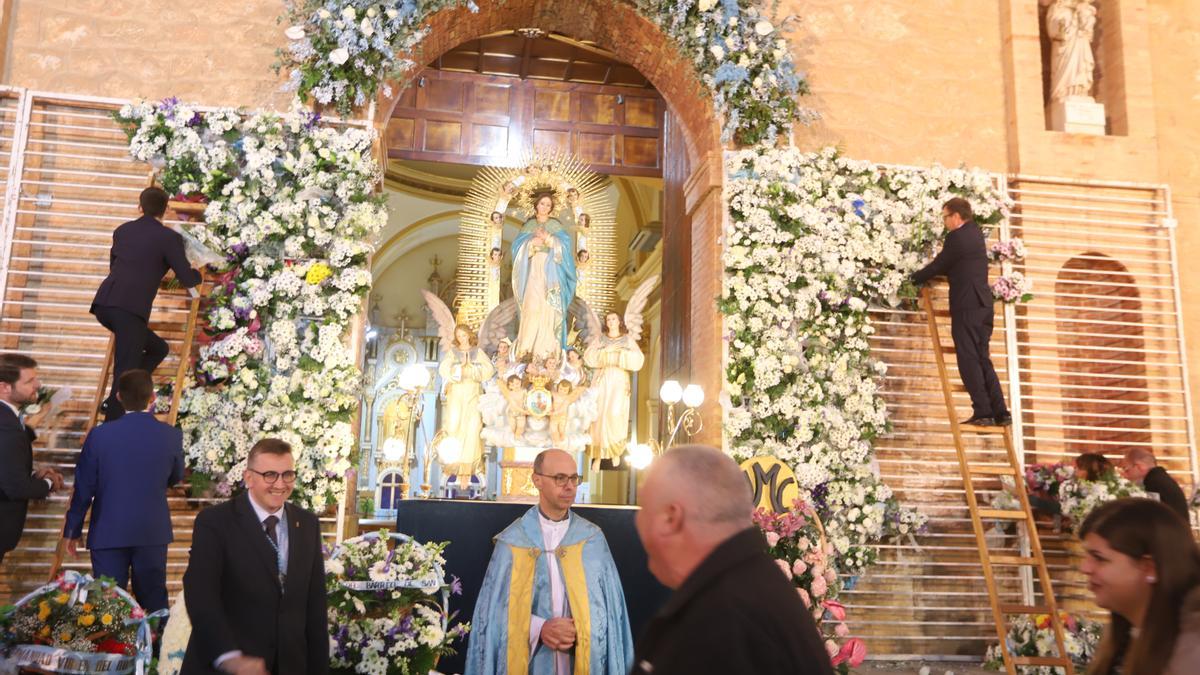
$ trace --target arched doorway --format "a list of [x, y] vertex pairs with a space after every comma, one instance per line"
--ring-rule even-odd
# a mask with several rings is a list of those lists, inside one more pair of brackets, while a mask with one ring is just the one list
[[[708, 394], [702, 413], [710, 420], [697, 441], [719, 444], [721, 427], [717, 393], [721, 390], [723, 357], [722, 324], [714, 302], [721, 292], [722, 269], [719, 243], [724, 211], [720, 193], [723, 181], [722, 150], [719, 125], [707, 90], [697, 79], [692, 64], [659, 29], [628, 4], [611, 0], [589, 3], [547, 3], [534, 0], [512, 0], [483, 7], [475, 13], [460, 9], [442, 11], [430, 20], [428, 35], [419, 46], [418, 62], [427, 63], [467, 41], [500, 31], [529, 28], [566, 35], [601, 47], [641, 73], [663, 96], [670, 110], [664, 162], [662, 294], [663, 330], [662, 376], [701, 384]], [[378, 129], [385, 126], [405, 89], [418, 76], [419, 68], [388, 84], [392, 95], [377, 101], [375, 123]]]

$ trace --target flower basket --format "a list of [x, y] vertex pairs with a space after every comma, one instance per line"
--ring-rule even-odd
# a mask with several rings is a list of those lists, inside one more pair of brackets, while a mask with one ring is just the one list
[[107, 578], [97, 579], [68, 569], [53, 582], [30, 593], [6, 610], [0, 621], [0, 644], [5, 654], [4, 667], [14, 670], [31, 667], [48, 672], [88, 675], [92, 673], [121, 674], [143, 672], [150, 662], [152, 635], [150, 620], [167, 615], [165, 610], [147, 616], [130, 595]]
[[329, 600], [330, 635], [332, 640], [331, 673], [367, 672], [392, 674], [426, 672], [432, 669], [443, 655], [453, 653], [452, 643], [466, 634], [468, 627], [465, 623], [450, 627], [452, 616], [447, 610], [451, 593], [462, 592], [458, 582], [446, 583], [442, 553], [446, 544], [422, 544], [405, 535], [385, 531], [371, 533], [344, 541], [334, 550], [326, 564], [326, 587]]

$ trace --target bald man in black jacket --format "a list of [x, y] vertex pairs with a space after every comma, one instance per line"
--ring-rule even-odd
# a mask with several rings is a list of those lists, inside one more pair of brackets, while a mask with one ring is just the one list
[[994, 300], [988, 280], [988, 256], [983, 232], [974, 220], [971, 205], [963, 198], [952, 198], [943, 205], [942, 218], [948, 232], [942, 249], [932, 262], [911, 276], [915, 283], [922, 284], [937, 276], [946, 276], [949, 284], [951, 331], [960, 376], [972, 402], [973, 415], [962, 424], [984, 426], [1011, 424], [1011, 416], [1006, 405], [1000, 383], [990, 359], [989, 346], [994, 320]]
[[125, 412], [116, 398], [116, 388], [121, 374], [128, 370], [139, 369], [152, 373], [168, 354], [168, 344], [150, 329], [148, 323], [153, 303], [164, 276], [171, 269], [183, 287], [190, 288], [202, 283], [202, 274], [188, 264], [182, 235], [160, 222], [167, 208], [168, 198], [163, 189], [153, 187], [143, 190], [139, 198], [139, 208], [143, 215], [136, 220], [124, 223], [114, 231], [110, 259], [110, 271], [96, 292], [90, 311], [116, 338], [112, 390], [103, 405], [106, 422], [119, 418]]

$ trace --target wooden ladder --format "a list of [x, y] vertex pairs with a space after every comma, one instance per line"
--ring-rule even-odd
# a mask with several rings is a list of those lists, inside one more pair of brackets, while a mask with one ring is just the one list
[[[1024, 476], [1014, 448], [1011, 426], [974, 427], [961, 425], [954, 403], [945, 354], [954, 350], [942, 344], [930, 288], [922, 289], [922, 303], [926, 314], [944, 399], [955, 445], [967, 502], [1004, 664], [1008, 675], [1015, 675], [1018, 666], [1048, 666], [1062, 668], [1066, 675], [1073, 675], [1073, 666], [1065, 647], [1065, 635], [1025, 486]], [[1008, 646], [1008, 616], [1048, 615], [1054, 631], [1059, 657], [1029, 657], [1011, 655]], [[1043, 605], [1027, 605], [1002, 602], [996, 585], [994, 566], [1035, 568], [1042, 592]], [[1022, 524], [1028, 539], [1028, 555], [1023, 550], [1020, 555], [998, 555], [991, 552], [986, 541], [983, 523], [984, 519]], [[975, 492], [974, 481], [976, 476], [1011, 477], [1021, 509], [1013, 510], [980, 507]], [[964, 433], [1003, 437], [1007, 460], [1007, 466], [973, 466], [967, 456], [963, 440]]]
[[[200, 302], [204, 294], [190, 299], [185, 331], [178, 363], [174, 374], [171, 406], [167, 415], [166, 423], [173, 426], [176, 422], [184, 382], [186, 378], [191, 353], [195, 340], [195, 335]], [[106, 398], [111, 386], [114, 367], [115, 336], [109, 335], [106, 352], [98, 384], [93, 398], [90, 415], [86, 428], [87, 433], [97, 424], [101, 404]], [[198, 288], [203, 288], [203, 280]]]

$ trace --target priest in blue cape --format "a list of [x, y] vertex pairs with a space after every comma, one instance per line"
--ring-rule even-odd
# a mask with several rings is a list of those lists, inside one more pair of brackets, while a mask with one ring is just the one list
[[621, 583], [604, 535], [598, 527], [570, 510], [580, 478], [573, 456], [561, 450], [549, 448], [535, 458], [533, 481], [539, 492], [539, 504], [500, 533], [475, 607], [464, 675], [626, 675], [631, 668], [633, 653], [632, 638]]
[[[534, 201], [534, 215], [527, 220], [512, 245], [513, 283], [514, 294], [518, 303], [519, 325], [516, 344], [514, 350], [518, 359], [530, 354], [539, 361], [552, 354], [557, 356], [567, 346], [567, 325], [568, 309], [574, 297], [577, 281], [574, 250], [568, 226], [552, 215], [555, 205], [553, 193], [538, 193]], [[574, 223], [573, 214], [568, 210], [563, 214], [569, 225]]]

